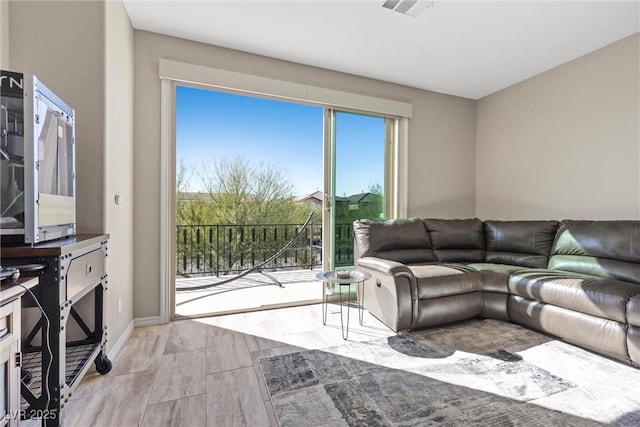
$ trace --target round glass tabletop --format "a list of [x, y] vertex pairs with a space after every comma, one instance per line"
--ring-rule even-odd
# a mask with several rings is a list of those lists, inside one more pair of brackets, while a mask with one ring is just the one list
[[[365, 281], [371, 277], [369, 273], [358, 271], [349, 271], [341, 270], [337, 271], [320, 272], [315, 276], [319, 280], [341, 284], [348, 284]], [[344, 277], [338, 277], [338, 274], [342, 274], [344, 273], [348, 273], [348, 276]]]

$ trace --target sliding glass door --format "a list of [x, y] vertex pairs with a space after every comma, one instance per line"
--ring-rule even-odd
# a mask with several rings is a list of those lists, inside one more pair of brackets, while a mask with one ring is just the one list
[[325, 189], [326, 199], [324, 217], [325, 231], [323, 241], [329, 244], [325, 246], [324, 269], [351, 268], [354, 264], [353, 239], [353, 221], [361, 218], [378, 219], [388, 218], [391, 213], [394, 141], [395, 137], [396, 119], [328, 109], [325, 113]]
[[[354, 268], [353, 221], [361, 218], [382, 219], [392, 215], [395, 162], [396, 119], [377, 115], [340, 111], [329, 108], [215, 91], [198, 87], [176, 86], [175, 91], [175, 231], [175, 316], [192, 316], [215, 313], [226, 313], [317, 301], [320, 294], [314, 271]], [[312, 211], [313, 222], [301, 228]]]

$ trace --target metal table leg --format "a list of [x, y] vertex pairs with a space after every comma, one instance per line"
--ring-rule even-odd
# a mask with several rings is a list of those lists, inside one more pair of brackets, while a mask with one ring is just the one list
[[[355, 284], [356, 286], [358, 316], [360, 325], [363, 325], [364, 311], [364, 284], [367, 279], [371, 277], [369, 273], [363, 272], [349, 272], [348, 277], [338, 277], [335, 271], [325, 272], [316, 274], [316, 278], [323, 281], [324, 285], [322, 300], [322, 307], [323, 325], [326, 325], [328, 305], [328, 298], [331, 284], [339, 286], [339, 293], [340, 315], [342, 335], [344, 341], [348, 339], [350, 315], [350, 293], [351, 285]], [[349, 297], [346, 302], [347, 306], [346, 321], [346, 328], [344, 316], [343, 286], [347, 286], [349, 291]]]
[[322, 307], [323, 323], [323, 325], [326, 325], [327, 313], [328, 298], [329, 286], [330, 286], [328, 282], [324, 282], [323, 285]]
[[[350, 314], [349, 298], [347, 298], [347, 308], [346, 306], [347, 313], [347, 317], [346, 334], [345, 332], [343, 316], [343, 305], [342, 296], [343, 292], [341, 287], [346, 285], [344, 284], [340, 284], [340, 312], [341, 322], [342, 336], [344, 340], [347, 340], [348, 336], [349, 328], [349, 312]], [[346, 284], [349, 288], [351, 284]]]
[[363, 326], [364, 304], [364, 281], [359, 281], [361, 282], [357, 282], [357, 300], [359, 316], [359, 322], [361, 326]]

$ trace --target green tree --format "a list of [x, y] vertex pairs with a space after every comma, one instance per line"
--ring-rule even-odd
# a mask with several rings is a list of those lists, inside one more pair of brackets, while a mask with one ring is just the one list
[[176, 168], [176, 221], [177, 225], [195, 225], [206, 224], [207, 218], [207, 208], [201, 193], [188, 192], [188, 187], [190, 182], [193, 178], [194, 173], [193, 169], [188, 167], [183, 158], [180, 160]]
[[336, 266], [348, 266], [353, 265], [353, 243], [352, 239], [353, 231], [353, 222], [358, 219], [381, 219], [384, 214], [384, 199], [382, 186], [378, 183], [370, 184], [367, 192], [336, 198], [335, 220], [336, 226], [335, 246], [336, 254]]
[[203, 164], [197, 174], [200, 184], [206, 195], [206, 203], [213, 220], [218, 223], [241, 224], [271, 224], [294, 223], [304, 219], [305, 215], [304, 207], [294, 201], [293, 186], [282, 168], [275, 165], [262, 163], [254, 163], [242, 157], [236, 157], [230, 160], [224, 160], [211, 164]]
[[[251, 162], [242, 157], [236, 157], [230, 160], [221, 160], [211, 164], [203, 164], [198, 168], [189, 168], [182, 159], [179, 163], [176, 175], [178, 242], [178, 263], [184, 266], [196, 264], [199, 268], [212, 270], [215, 257], [215, 269], [222, 268], [226, 271], [242, 269], [257, 263], [283, 246], [294, 235], [296, 227], [283, 224], [301, 224], [307, 217], [310, 209], [303, 204], [296, 202], [293, 193], [293, 186], [286, 175], [286, 171], [276, 165]], [[196, 193], [187, 191], [193, 179], [202, 190]], [[308, 258], [311, 254], [293, 249], [296, 257], [299, 252]], [[296, 243], [305, 247], [306, 243], [300, 239]], [[268, 224], [282, 224], [281, 226], [265, 226]], [[285, 257], [283, 262], [292, 262]], [[217, 224], [217, 227], [204, 227]]]

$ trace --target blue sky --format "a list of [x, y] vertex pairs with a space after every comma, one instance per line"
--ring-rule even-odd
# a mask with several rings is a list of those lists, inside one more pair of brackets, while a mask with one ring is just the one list
[[[203, 162], [210, 163], [240, 156], [255, 163], [262, 162], [282, 169], [294, 188], [294, 195], [299, 196], [322, 190], [323, 138], [323, 108], [319, 107], [178, 86], [176, 100], [176, 156], [193, 167], [199, 167]], [[371, 184], [382, 183], [384, 166], [384, 119], [345, 113], [339, 113], [337, 121], [337, 195], [355, 194], [367, 190]], [[190, 192], [202, 190], [194, 179], [189, 188]]]

